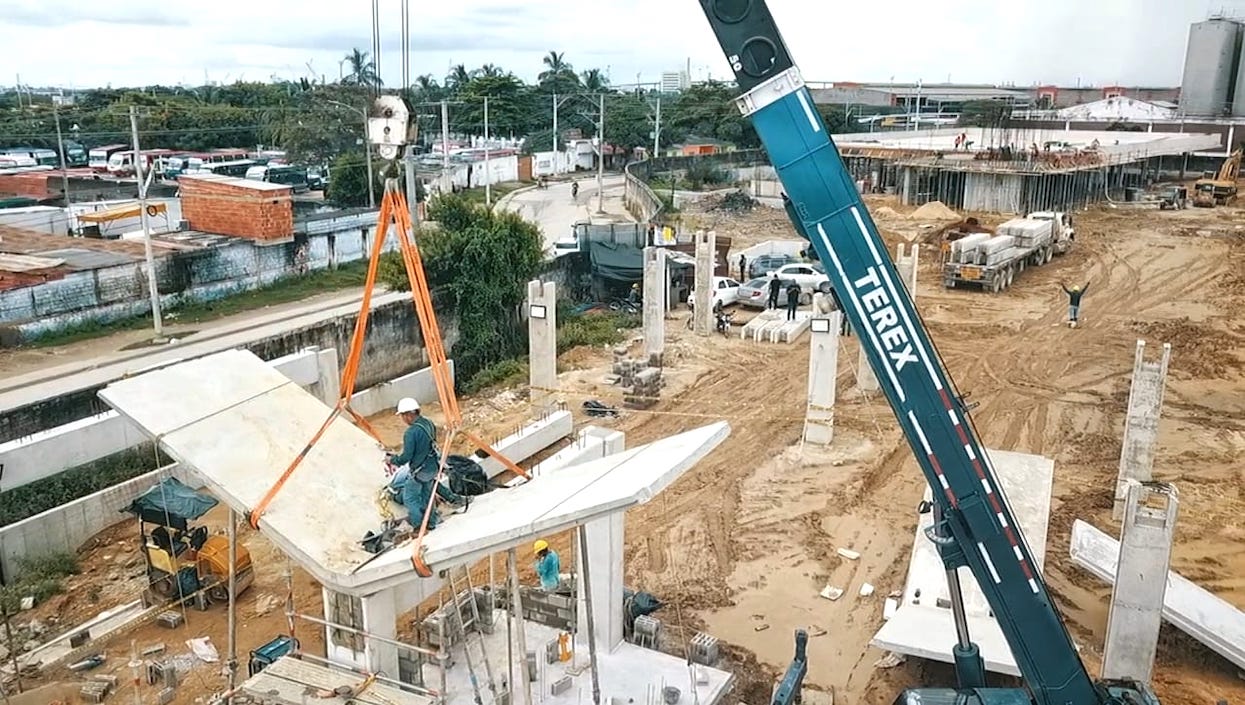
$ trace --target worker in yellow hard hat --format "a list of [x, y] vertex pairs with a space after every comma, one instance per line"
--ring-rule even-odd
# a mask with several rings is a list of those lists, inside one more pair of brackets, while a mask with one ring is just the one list
[[533, 549], [535, 556], [535, 569], [539, 578], [541, 589], [548, 591], [553, 591], [559, 586], [560, 578], [560, 559], [557, 553], [551, 549], [547, 541], [542, 538], [533, 543]]
[[1075, 328], [1078, 324], [1082, 298], [1089, 288], [1088, 282], [1083, 286], [1078, 286], [1074, 285], [1071, 289], [1061, 283], [1061, 287], [1068, 298], [1068, 326]]

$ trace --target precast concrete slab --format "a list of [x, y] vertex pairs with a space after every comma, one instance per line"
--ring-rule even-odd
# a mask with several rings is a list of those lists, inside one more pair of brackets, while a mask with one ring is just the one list
[[[923, 533], [931, 522], [930, 515], [919, 515], [913, 551], [901, 604], [895, 613], [874, 636], [871, 642], [876, 647], [906, 655], [953, 663], [951, 650], [956, 640], [945, 569], [936, 547]], [[1041, 456], [987, 449], [987, 454], [998, 478], [1006, 500], [1040, 571], [1043, 567], [1050, 507], [1054, 461]], [[970, 635], [979, 648], [987, 669], [992, 672], [1020, 676], [1019, 669], [1003, 634], [978, 583], [968, 570], [960, 570], [960, 579]], [[927, 489], [924, 497], [928, 502], [933, 494]]]
[[787, 321], [785, 309], [774, 311], [763, 311], [741, 327], [740, 334], [741, 339], [757, 342], [784, 343], [794, 342], [807, 331], [813, 316], [809, 311], [798, 311], [795, 320]]
[[[663, 687], [673, 687], [680, 691], [679, 704], [716, 705], [724, 701], [734, 682], [734, 674], [719, 669], [697, 665], [690, 668], [685, 658], [623, 642], [611, 651], [598, 650], [597, 657], [601, 703], [661, 703]], [[578, 705], [592, 701], [592, 677], [587, 649], [581, 647], [573, 653], [570, 661], [549, 663], [545, 657], [545, 644], [558, 639], [559, 631], [546, 625], [520, 620], [528, 650], [536, 652], [536, 677], [531, 683], [532, 702], [544, 705]], [[463, 660], [457, 660], [446, 672], [446, 705], [472, 705], [474, 697], [471, 681], [473, 676], [479, 679], [481, 694], [487, 699], [489, 691], [483, 668], [476, 661], [474, 675]], [[483, 635], [483, 642], [495, 679], [500, 680], [507, 672], [507, 613], [503, 610], [496, 610], [494, 634]], [[426, 683], [440, 683], [440, 673], [435, 665], [424, 665], [423, 676]], [[516, 677], [516, 691], [510, 694], [510, 704], [525, 702]], [[473, 657], [479, 654], [473, 642]]]
[[[329, 408], [251, 353], [229, 351], [153, 371], [110, 385], [99, 394], [111, 405], [154, 438], [171, 457], [200, 474], [211, 491], [237, 511], [250, 513], [323, 424]], [[377, 496], [385, 480], [382, 469], [384, 451], [363, 431], [343, 419], [334, 422], [309, 450], [260, 518], [260, 528], [273, 542], [331, 590], [363, 596], [416, 578], [409, 541], [377, 556], [364, 550], [359, 540], [384, 522]], [[543, 475], [516, 488], [492, 492], [476, 499], [467, 513], [450, 517], [424, 538], [425, 562], [435, 569], [456, 565], [486, 553], [524, 543], [535, 535], [566, 528], [645, 502], [689, 468], [730, 434], [724, 421], [609, 457]]]
[[[1163, 602], [1162, 618], [1196, 639], [1240, 668], [1245, 670], [1245, 612], [1197, 585], [1173, 571], [1169, 571]], [[1084, 521], [1076, 520], [1072, 527], [1070, 553], [1073, 562], [1109, 584], [1114, 585], [1121, 547], [1118, 541]]]

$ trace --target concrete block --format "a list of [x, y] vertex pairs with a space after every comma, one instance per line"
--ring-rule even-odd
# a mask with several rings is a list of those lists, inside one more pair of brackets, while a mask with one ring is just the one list
[[570, 690], [572, 684], [572, 680], [570, 676], [563, 676], [563, 677], [553, 682], [551, 686], [551, 694], [554, 696], [560, 695]]
[[547, 642], [545, 646], [545, 658], [547, 664], [553, 664], [558, 662], [559, 658], [559, 644], [558, 639], [555, 638]]
[[538, 668], [536, 652], [532, 651], [527, 652], [525, 661], [527, 669], [528, 680], [531, 682], [535, 682], [538, 675]]
[[159, 643], [150, 645], [143, 648], [139, 654], [143, 657], [147, 657], [163, 653], [166, 649], [166, 645], [163, 643]]
[[181, 626], [184, 622], [184, 617], [180, 612], [169, 610], [161, 613], [156, 620], [160, 626], [171, 629]]
[[176, 690], [172, 687], [167, 687], [158, 692], [157, 699], [158, 705], [167, 705], [173, 701], [176, 695]]
[[719, 643], [716, 638], [702, 632], [695, 635], [689, 644], [691, 661], [706, 666], [714, 666], [720, 657]]

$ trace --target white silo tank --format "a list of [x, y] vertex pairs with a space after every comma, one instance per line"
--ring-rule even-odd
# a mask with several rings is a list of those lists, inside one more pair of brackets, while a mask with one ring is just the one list
[[[1214, 18], [1191, 25], [1181, 90], [1180, 107], [1185, 114], [1207, 116], [1227, 114], [1233, 106], [1232, 98], [1237, 78], [1237, 66], [1239, 61], [1242, 33], [1241, 24], [1230, 19]], [[1237, 95], [1245, 99], [1245, 94], [1238, 90]]]

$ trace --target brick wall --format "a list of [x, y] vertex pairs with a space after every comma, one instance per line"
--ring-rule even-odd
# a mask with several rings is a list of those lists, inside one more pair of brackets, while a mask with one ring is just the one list
[[235, 236], [257, 240], [274, 240], [292, 238], [294, 231], [292, 192], [291, 187], [250, 180], [208, 175], [187, 175], [180, 178], [183, 218], [189, 222], [190, 229], [209, 233]]

